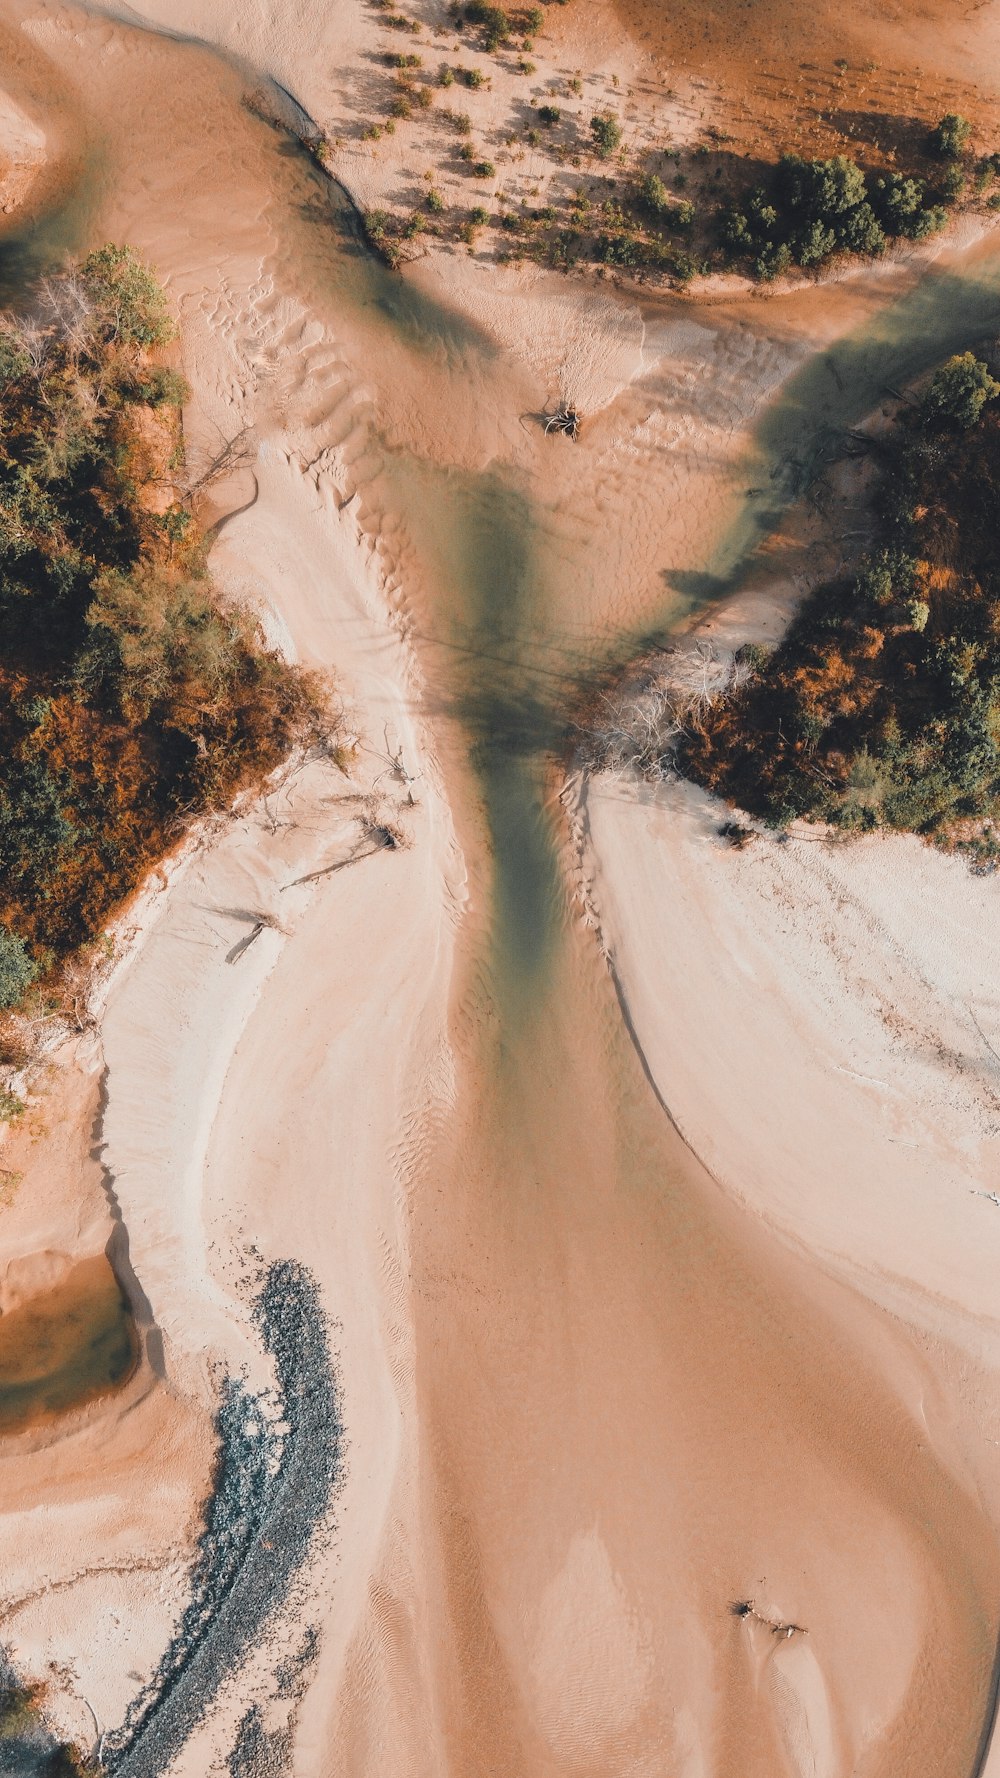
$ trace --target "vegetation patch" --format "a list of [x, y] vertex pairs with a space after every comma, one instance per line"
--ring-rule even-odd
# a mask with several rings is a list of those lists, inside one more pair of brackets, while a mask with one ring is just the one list
[[759, 279], [770, 280], [793, 265], [814, 267], [841, 253], [881, 255], [892, 238], [922, 239], [941, 230], [947, 221], [947, 205], [958, 193], [945, 182], [932, 194], [922, 178], [891, 172], [869, 178], [855, 161], [842, 155], [812, 162], [790, 154], [782, 157], [769, 179], [753, 188], [745, 200], [722, 214], [721, 237], [730, 257], [743, 264]]
[[1000, 570], [995, 521], [1000, 483], [1000, 384], [971, 352], [953, 357], [937, 371], [919, 404], [903, 410], [885, 443], [878, 495], [879, 539], [853, 576], [824, 586], [808, 597], [781, 645], [771, 653], [756, 649], [747, 682], [712, 706], [678, 747], [679, 769], [777, 827], [799, 816], [860, 832], [881, 827], [930, 834], [989, 860], [997, 852], [993, 827], [1000, 822]]
[[42, 280], [28, 312], [0, 315], [0, 1008], [14, 1005], [33, 981], [97, 935], [108, 917], [195, 814], [227, 805], [238, 791], [259, 781], [297, 742], [315, 733], [321, 717], [316, 686], [266, 646], [249, 612], [217, 602], [207, 570], [207, 545], [183, 488], [182, 377], [160, 359], [173, 331], [162, 290], [128, 248], [106, 245], [70, 271]]

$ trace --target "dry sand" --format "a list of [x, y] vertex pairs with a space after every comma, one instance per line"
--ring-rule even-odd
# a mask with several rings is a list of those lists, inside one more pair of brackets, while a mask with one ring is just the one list
[[[164, 1647], [182, 1604], [222, 1367], [268, 1381], [248, 1293], [257, 1258], [298, 1258], [314, 1271], [331, 1321], [349, 1450], [335, 1525], [291, 1603], [171, 1767], [177, 1778], [220, 1771], [250, 1702], [277, 1726], [289, 1716], [275, 1669], [308, 1623], [320, 1630], [319, 1661], [295, 1714], [292, 1769], [303, 1778], [756, 1774], [970, 1774], [977, 1765], [997, 1632], [996, 1358], [988, 1276], [995, 1205], [969, 1193], [991, 1157], [991, 1012], [970, 936], [993, 891], [910, 846], [901, 872], [874, 848], [716, 850], [694, 798], [666, 810], [604, 783], [591, 789], [585, 870], [559, 824], [558, 786], [496, 740], [516, 736], [530, 755], [575, 676], [712, 596], [775, 518], [747, 506], [746, 483], [775, 466], [783, 503], [818, 412], [834, 427], [869, 410], [879, 369], [986, 323], [995, 306], [989, 248], [971, 250], [982, 299], [923, 306], [920, 258], [764, 308], [619, 305], [553, 279], [423, 267], [411, 298], [338, 245], [322, 184], [241, 102], [242, 76], [204, 53], [72, 10], [9, 5], [10, 28], [69, 86], [106, 158], [80, 230], [134, 241], [163, 275], [181, 316], [195, 461], [247, 426], [252, 481], [212, 556], [219, 577], [300, 660], [335, 668], [359, 747], [349, 776], [331, 759], [303, 763], [223, 829], [202, 834], [127, 920], [136, 930], [100, 1001], [99, 1057], [107, 1068], [103, 1153], [165, 1357], [165, 1382], [146, 1364], [124, 1396], [0, 1455], [0, 1573], [8, 1637], [30, 1673], [54, 1669], [53, 1712], [67, 1732], [116, 1721]], [[219, 40], [317, 106], [307, 83], [345, 82], [360, 12], [175, 9], [161, 22]], [[55, 1185], [15, 1200], [8, 1253], [83, 1252], [104, 1227], [97, 1178], [80, 1214], [80, 1172], [41, 1142]], [[580, 447], [543, 439], [536, 415], [570, 363], [591, 415]], [[637, 1048], [575, 894], [585, 889], [617, 969]], [[411, 842], [363, 856], [372, 808]], [[870, 360], [852, 353], [851, 330], [878, 327], [904, 309]], [[841, 341], [835, 374], [802, 386], [816, 351]], [[451, 321], [419, 294], [461, 305]]]

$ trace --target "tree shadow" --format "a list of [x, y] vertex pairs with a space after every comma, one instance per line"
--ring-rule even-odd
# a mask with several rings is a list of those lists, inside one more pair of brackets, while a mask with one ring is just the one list
[[[828, 113], [833, 127], [850, 140], [850, 148], [869, 148], [881, 155], [894, 154], [903, 164], [901, 170], [931, 179], [936, 165], [927, 153], [928, 126], [926, 120], [909, 114], [870, 110], [857, 110], [837, 107]], [[864, 165], [863, 154], [854, 154], [860, 165]]]

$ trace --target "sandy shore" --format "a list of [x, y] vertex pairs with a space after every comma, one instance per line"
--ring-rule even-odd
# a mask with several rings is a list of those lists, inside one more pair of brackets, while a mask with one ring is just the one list
[[785, 842], [765, 834], [740, 851], [719, 837], [723, 806], [689, 786], [652, 790], [599, 778], [586, 789], [585, 816], [592, 840], [593, 898], [643, 1055], [687, 1141], [726, 1190], [846, 1270], [865, 1268], [869, 1292], [900, 1303], [908, 1285], [919, 1287], [927, 1317], [944, 1305], [977, 1354], [995, 1364], [998, 1332], [995, 1281], [1000, 1229], [988, 1191], [1000, 1158], [1000, 1103], [997, 1092], [1000, 1009], [995, 993], [998, 884], [911, 838], [828, 841], [802, 823]]

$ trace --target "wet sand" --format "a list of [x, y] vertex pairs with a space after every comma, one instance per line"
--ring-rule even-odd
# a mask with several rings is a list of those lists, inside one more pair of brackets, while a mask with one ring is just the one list
[[[264, 1384], [269, 1372], [249, 1307], [253, 1254], [307, 1263], [331, 1318], [349, 1447], [335, 1530], [261, 1647], [223, 1683], [218, 1714], [197, 1728], [171, 1770], [199, 1778], [226, 1754], [249, 1699], [279, 1711], [278, 1667], [306, 1623], [321, 1631], [320, 1660], [295, 1722], [296, 1774], [480, 1774], [970, 1774], [977, 1766], [997, 1635], [996, 1460], [974, 1419], [995, 1388], [996, 1353], [985, 1329], [976, 1366], [959, 1372], [946, 1304], [888, 1314], [854, 1277], [861, 1235], [836, 1256], [790, 1245], [705, 1170], [672, 1123], [670, 1079], [645, 1073], [578, 895], [577, 862], [548, 758], [579, 680], [734, 585], [753, 546], [776, 533], [821, 429], [868, 411], [888, 364], [925, 361], [996, 314], [995, 260], [975, 261], [982, 287], [923, 280], [920, 261], [772, 307], [602, 306], [592, 415], [579, 448], [521, 422], [544, 405], [552, 362], [587, 334], [591, 294], [549, 279], [454, 291], [466, 314], [440, 308], [441, 285], [394, 281], [358, 254], [323, 182], [287, 142], [241, 106], [241, 76], [209, 55], [64, 9], [31, 28], [68, 80], [90, 46], [80, 101], [101, 144], [100, 176], [72, 213], [86, 239], [129, 238], [163, 275], [182, 319], [192, 453], [252, 424], [259, 496], [222, 529], [214, 558], [222, 586], [253, 600], [299, 659], [335, 668], [362, 744], [352, 778], [318, 761], [198, 846], [141, 913], [141, 932], [108, 991], [100, 1035], [108, 1072], [104, 1143], [136, 1273], [164, 1336], [166, 1377], [137, 1421], [107, 1420], [102, 1467], [75, 1466], [76, 1524], [96, 1573], [107, 1547], [109, 1487], [125, 1528], [115, 1543], [152, 1666], [184, 1595], [174, 1528], [191, 1551], [220, 1362]], [[102, 1720], [120, 1721], [128, 1691], [97, 1634], [110, 1606], [99, 1576], [77, 1585], [62, 1546], [39, 1575], [76, 1602], [73, 1634], [42, 1601], [17, 1641], [22, 1659], [75, 1655]], [[374, 792], [407, 828], [409, 847], [349, 865], [361, 794]], [[0, 1476], [0, 1562], [28, 1521], [15, 1455]], [[278, 915], [238, 968], [226, 964], [243, 908]], [[730, 1607], [751, 1600], [763, 1618], [800, 1626], [787, 1638]], [[657, 975], [662, 1016], [674, 1005], [668, 970]], [[763, 465], [769, 499], [747, 502]]]

